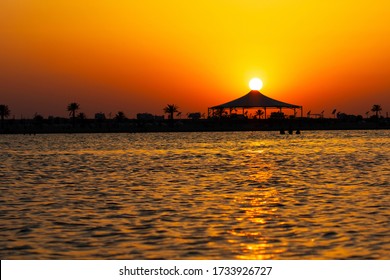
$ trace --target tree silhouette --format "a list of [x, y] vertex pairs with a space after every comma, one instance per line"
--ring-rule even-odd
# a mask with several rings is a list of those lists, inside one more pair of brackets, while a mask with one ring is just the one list
[[76, 116], [77, 109], [78, 111], [80, 107], [78, 103], [74, 102], [72, 103], [70, 103], [67, 107], [67, 111], [69, 111], [69, 117], [70, 115], [72, 119], [72, 123], [73, 127], [75, 126]]
[[124, 113], [125, 112], [119, 111], [118, 112], [115, 116], [114, 118], [115, 120], [120, 122], [121, 121], [127, 120], [126, 119], [126, 117]]
[[173, 117], [174, 113], [178, 112], [178, 109], [179, 107], [173, 104], [169, 104], [163, 109], [165, 113], [169, 114], [169, 119], [173, 120]]
[[76, 112], [79, 110], [80, 106], [78, 103], [74, 102], [72, 103], [70, 103], [67, 107], [67, 111], [69, 111], [69, 115], [72, 116], [72, 117], [74, 120], [76, 116]]
[[213, 117], [218, 117], [220, 118], [225, 117], [227, 116], [227, 112], [224, 108], [220, 107], [221, 108], [215, 108], [217, 109], [213, 110]]
[[6, 117], [7, 119], [10, 114], [10, 111], [8, 106], [3, 104], [0, 104], [0, 108], [1, 124], [3, 128], [4, 124], [4, 120]]
[[332, 114], [334, 117], [335, 119], [336, 117], [336, 115], [337, 109], [334, 109], [332, 112]]
[[259, 110], [256, 111], [254, 116], [255, 118], [256, 120], [257, 118], [260, 119], [264, 113], [264, 111], [259, 109]]
[[44, 121], [44, 117], [41, 115], [37, 113], [36, 112], [33, 118], [34, 124], [34, 125], [38, 127], [42, 127]]
[[377, 105], [373, 105], [372, 109], [370, 110], [375, 113], [377, 118], [379, 117], [379, 114], [382, 110], [381, 106], [376, 104]]
[[81, 112], [77, 115], [77, 119], [82, 120], [83, 121], [87, 119], [87, 117], [85, 113]]
[[35, 113], [33, 119], [36, 123], [41, 123], [44, 119], [45, 118], [41, 115], [37, 113]]

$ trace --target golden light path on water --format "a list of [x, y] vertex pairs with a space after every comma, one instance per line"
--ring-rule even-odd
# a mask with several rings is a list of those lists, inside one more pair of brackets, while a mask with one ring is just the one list
[[390, 203], [388, 198], [390, 193], [390, 131], [330, 131], [304, 132], [300, 135], [280, 135], [274, 132], [109, 134], [45, 135], [28, 136], [18, 135], [1, 135], [0, 176], [0, 212], [2, 223], [0, 227], [0, 258], [5, 259], [388, 259], [390, 255]]

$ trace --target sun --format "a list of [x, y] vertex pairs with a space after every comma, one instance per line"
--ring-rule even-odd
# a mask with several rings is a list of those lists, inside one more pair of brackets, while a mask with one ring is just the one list
[[258, 91], [263, 87], [263, 83], [261, 79], [257, 78], [252, 78], [249, 83], [249, 86], [251, 90], [255, 90]]

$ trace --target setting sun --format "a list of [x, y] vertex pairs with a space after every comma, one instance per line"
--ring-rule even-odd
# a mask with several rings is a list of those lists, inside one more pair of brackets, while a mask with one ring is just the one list
[[261, 79], [257, 78], [252, 78], [249, 83], [249, 86], [251, 90], [255, 90], [259, 91], [263, 86], [263, 83]]
[[143, 112], [160, 115], [167, 104], [177, 104], [183, 114], [195, 112], [205, 113], [208, 107], [236, 97], [246, 91], [250, 80], [257, 77], [250, 85], [252, 90], [266, 90], [274, 98], [302, 105], [306, 110], [331, 116], [334, 109], [349, 114], [364, 115], [375, 103], [382, 106], [384, 115], [389, 112], [390, 34], [390, 1], [381, 0], [367, 1], [323, 1], [319, 3], [307, 0], [254, 1], [194, 0], [151, 1], [106, 0], [88, 1], [66, 0], [51, 1], [47, 0], [35, 1], [28, 0], [4, 1], [0, 2], [0, 33], [2, 37], [0, 48], [0, 104], [8, 105], [11, 112], [10, 118], [33, 118], [36, 113], [44, 117], [53, 116], [69, 117], [64, 107], [74, 101], [80, 104], [83, 112], [89, 118], [99, 111], [108, 114], [123, 111], [130, 119]]

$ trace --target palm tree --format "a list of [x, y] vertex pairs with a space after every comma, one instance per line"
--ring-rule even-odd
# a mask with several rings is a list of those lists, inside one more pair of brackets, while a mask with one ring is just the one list
[[335, 119], [336, 117], [336, 115], [337, 109], [334, 109], [332, 112], [332, 114], [334, 117]]
[[87, 119], [87, 117], [85, 113], [81, 112], [77, 115], [77, 119], [82, 120], [83, 121]]
[[124, 113], [125, 112], [119, 111], [118, 112], [114, 118], [116, 121], [122, 121], [126, 120], [126, 117]]
[[67, 107], [67, 111], [69, 111], [69, 117], [70, 115], [72, 119], [72, 123], [73, 127], [75, 127], [76, 115], [77, 109], [78, 111], [80, 107], [78, 103], [74, 102], [72, 103], [70, 103]]
[[260, 109], [256, 111], [254, 117], [256, 120], [258, 118], [259, 120], [264, 113], [263, 110], [260, 110]]
[[218, 118], [226, 117], [227, 113], [225, 109], [221, 107], [220, 108], [216, 108], [215, 111], [213, 109], [213, 117], [220, 117]]
[[0, 103], [0, 108], [1, 124], [3, 128], [4, 124], [4, 119], [8, 117], [10, 115], [10, 111], [7, 105], [1, 104]]
[[174, 113], [178, 112], [178, 109], [179, 107], [173, 104], [169, 104], [163, 109], [165, 113], [169, 114], [169, 119], [173, 120], [173, 117]]
[[372, 109], [370, 110], [375, 113], [376, 113], [376, 118], [380, 117], [379, 116], [379, 114], [382, 110], [382, 109], [380, 105], [373, 105]]
[[74, 102], [72, 103], [70, 103], [67, 107], [67, 111], [69, 111], [69, 115], [72, 116], [73, 120], [74, 120], [76, 116], [76, 112], [79, 110], [80, 106], [78, 103]]

